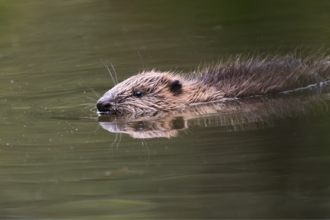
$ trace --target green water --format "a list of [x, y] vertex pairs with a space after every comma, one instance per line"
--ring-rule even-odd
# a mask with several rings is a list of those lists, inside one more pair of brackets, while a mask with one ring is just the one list
[[322, 92], [314, 91], [234, 102], [205, 115], [179, 115], [171, 117], [134, 119], [115, 117], [98, 117], [94, 105], [98, 97], [89, 88], [101, 95], [113, 86], [111, 79], [100, 58], [108, 65], [113, 64], [120, 81], [144, 69], [191, 71], [204, 63], [210, 63], [231, 55], [257, 52], [285, 53], [298, 47], [314, 50], [330, 48], [330, 3], [326, 1], [119, 1], [106, 0], [10, 1], [0, 0], [0, 199], [0, 219], [53, 219], [185, 218], [330, 218], [330, 140], [329, 87], [322, 88]]

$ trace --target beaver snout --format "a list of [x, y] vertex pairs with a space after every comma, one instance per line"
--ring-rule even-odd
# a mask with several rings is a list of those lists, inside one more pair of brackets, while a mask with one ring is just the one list
[[112, 106], [108, 101], [98, 100], [97, 104], [96, 105], [99, 112], [108, 112], [110, 111]]

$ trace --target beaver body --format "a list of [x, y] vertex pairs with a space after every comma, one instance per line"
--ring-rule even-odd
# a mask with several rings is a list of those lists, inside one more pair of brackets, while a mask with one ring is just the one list
[[298, 58], [292, 55], [284, 57], [257, 57], [244, 59], [241, 55], [233, 59], [207, 67], [202, 68], [194, 73], [185, 76], [172, 72], [146, 71], [131, 77], [116, 85], [108, 91], [98, 100], [97, 105], [98, 113], [103, 114], [139, 114], [152, 113], [160, 111], [167, 111], [197, 104], [215, 101], [220, 101], [232, 98], [238, 98], [269, 94], [273, 94], [306, 86], [318, 82], [325, 81], [330, 79], [330, 73], [328, 57], [317, 58], [316, 56], [304, 58]]

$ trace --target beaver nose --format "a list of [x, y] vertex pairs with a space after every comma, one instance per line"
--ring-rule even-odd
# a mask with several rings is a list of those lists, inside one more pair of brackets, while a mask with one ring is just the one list
[[107, 101], [103, 101], [99, 100], [96, 105], [98, 110], [98, 111], [103, 112], [111, 111], [110, 110], [112, 105], [108, 102]]

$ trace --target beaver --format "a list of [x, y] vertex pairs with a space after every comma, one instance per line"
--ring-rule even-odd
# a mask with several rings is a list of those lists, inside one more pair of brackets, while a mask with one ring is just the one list
[[154, 114], [160, 111], [173, 111], [171, 110], [198, 104], [231, 99], [278, 93], [299, 88], [329, 80], [330, 75], [329, 66], [330, 66], [329, 57], [312, 55], [304, 58], [289, 54], [283, 57], [277, 56], [258, 56], [245, 58], [241, 55], [235, 57], [209, 66], [205, 66], [192, 73], [186, 75], [178, 74], [172, 71], [164, 72], [154, 70], [142, 72], [129, 78], [118, 84], [104, 94], [97, 102], [96, 106], [100, 115], [105, 114], [116, 114], [120, 115], [127, 114], [141, 115], [142, 114]]

